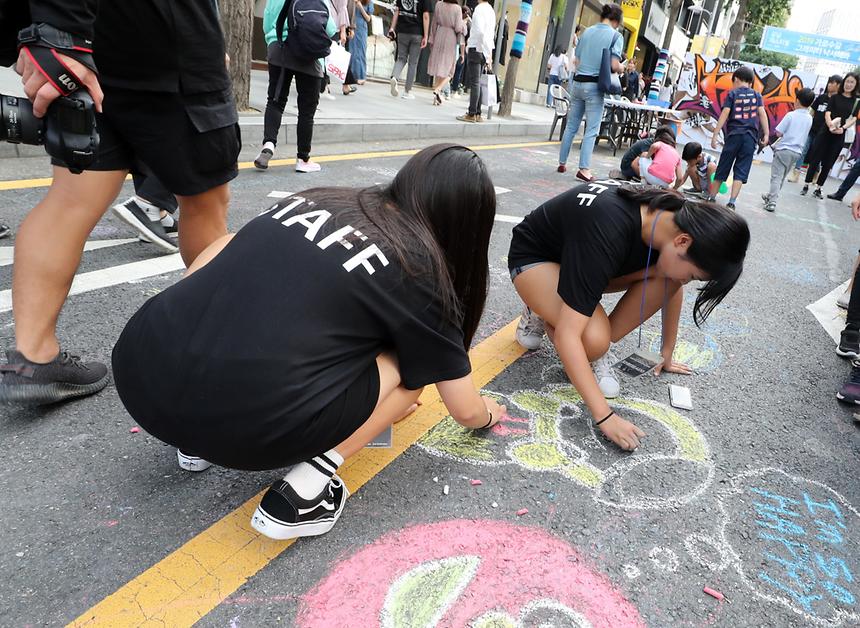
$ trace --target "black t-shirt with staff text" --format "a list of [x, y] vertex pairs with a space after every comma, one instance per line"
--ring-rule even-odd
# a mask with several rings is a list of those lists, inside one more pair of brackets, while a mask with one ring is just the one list
[[[550, 261], [560, 264], [558, 294], [569, 307], [586, 316], [592, 316], [610, 280], [644, 269], [647, 263], [648, 245], [642, 241], [640, 204], [618, 196], [618, 181], [605, 180], [579, 185], [549, 200], [530, 213], [514, 230], [507, 263], [511, 270], [533, 263]], [[655, 264], [660, 254], [655, 249], [651, 255], [651, 265]]]
[[428, 282], [405, 275], [396, 257], [379, 238], [370, 238], [349, 225], [337, 211], [295, 195], [278, 203], [243, 227], [219, 255], [198, 271], [148, 301], [132, 319], [122, 335], [148, 338], [147, 349], [153, 354], [141, 356], [168, 371], [180, 395], [171, 399], [172, 415], [193, 422], [243, 421], [271, 427], [272, 439], [295, 428], [331, 403], [369, 368], [381, 352], [393, 351], [397, 357], [403, 386], [409, 389], [466, 376], [471, 370], [461, 330], [443, 316], [437, 291]]

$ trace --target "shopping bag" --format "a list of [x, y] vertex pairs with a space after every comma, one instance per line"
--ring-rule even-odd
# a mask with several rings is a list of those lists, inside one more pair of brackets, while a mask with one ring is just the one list
[[603, 48], [598, 80], [598, 87], [601, 93], [605, 95], [616, 95], [621, 94], [622, 90], [619, 75], [612, 72], [612, 50], [617, 39], [620, 35], [616, 32], [608, 48]]
[[481, 105], [483, 106], [492, 107], [498, 103], [498, 99], [497, 84], [495, 75], [491, 73], [482, 74], [480, 79], [481, 93]]
[[371, 18], [371, 34], [374, 36], [385, 36], [383, 20], [380, 16], [373, 15]]
[[326, 71], [331, 78], [340, 84], [344, 83], [349, 67], [351, 54], [342, 46], [338, 43], [334, 42], [331, 47], [330, 55], [325, 60], [325, 65]]

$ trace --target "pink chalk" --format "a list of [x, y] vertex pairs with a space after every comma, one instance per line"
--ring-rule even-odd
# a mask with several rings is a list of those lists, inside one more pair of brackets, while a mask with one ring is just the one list
[[519, 510], [516, 513], [517, 516], [522, 516], [528, 514], [529, 510], [527, 508], [523, 508]]
[[469, 481], [472, 486], [477, 486], [482, 485], [482, 481], [477, 479], [473, 479]]
[[724, 595], [718, 591], [712, 589], [708, 587], [704, 587], [703, 592], [719, 600], [724, 600]]
[[139, 427], [135, 426], [130, 429], [130, 433], [134, 434], [139, 433], [140, 429]]

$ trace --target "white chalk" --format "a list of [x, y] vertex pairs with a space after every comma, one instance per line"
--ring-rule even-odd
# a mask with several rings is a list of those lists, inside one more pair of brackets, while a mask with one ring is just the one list
[[433, 481], [438, 483], [438, 477], [433, 477]]
[[443, 493], [444, 495], [448, 495], [449, 493], [449, 484], [448, 486], [447, 484], [443, 486]]
[[497, 508], [498, 506], [499, 505], [495, 502], [492, 502], [491, 506], [493, 507], [491, 508]]

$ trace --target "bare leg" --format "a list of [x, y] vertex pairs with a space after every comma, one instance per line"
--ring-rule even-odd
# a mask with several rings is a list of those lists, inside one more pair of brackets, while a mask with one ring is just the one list
[[192, 196], [178, 196], [181, 214], [179, 230], [179, 244], [181, 256], [186, 266], [190, 266], [198, 255], [212, 243], [227, 234], [226, 218], [230, 195], [228, 184], [226, 183], [199, 194]]
[[378, 355], [376, 362], [379, 370], [380, 390], [377, 405], [367, 421], [347, 439], [335, 447], [336, 452], [346, 459], [357, 453], [386, 428], [401, 419], [416, 402], [422, 390], [408, 390], [402, 386], [397, 362], [394, 356], [389, 353]]
[[639, 159], [641, 158], [637, 157], [631, 162], [631, 169], [635, 172], [637, 176], [641, 178]]
[[737, 199], [743, 186], [743, 182], [736, 180], [734, 180], [732, 184], [731, 193], [731, 198]]
[[74, 175], [64, 168], [53, 167], [54, 178], [46, 196], [28, 215], [22, 224], [16, 239], [12, 291], [17, 349], [29, 360], [43, 363], [51, 360], [59, 353], [59, 345], [56, 335], [56, 323], [80, 261], [87, 237], [119, 192], [126, 174], [124, 171], [90, 172]]

